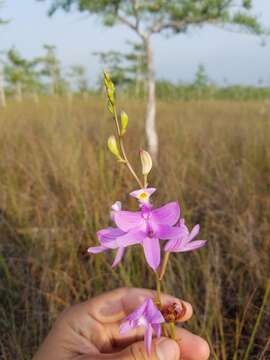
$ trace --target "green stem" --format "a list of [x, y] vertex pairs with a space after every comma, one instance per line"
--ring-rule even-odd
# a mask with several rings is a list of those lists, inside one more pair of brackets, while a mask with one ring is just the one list
[[167, 329], [167, 324], [165, 323], [163, 323], [161, 324], [162, 328], [162, 335], [166, 337], [169, 337]]
[[113, 109], [114, 111], [113, 115], [117, 131], [117, 133], [121, 150], [124, 160], [124, 162], [135, 179], [140, 187], [141, 188], [143, 188], [143, 185], [130, 163], [127, 157], [124, 145], [123, 139], [120, 128], [118, 118], [116, 107], [117, 106], [113, 105]]
[[128, 168], [131, 173], [137, 182], [141, 189], [142, 187], [143, 189], [143, 185], [142, 183], [135, 172], [128, 159], [126, 153], [124, 146], [123, 139], [121, 135], [119, 138], [120, 147], [122, 152], [123, 157]]
[[156, 299], [157, 305], [160, 309], [161, 307], [161, 282], [159, 278], [159, 275], [156, 271]]
[[169, 322], [170, 332], [170, 337], [174, 340], [176, 340], [175, 326], [174, 322]]
[[161, 281], [163, 278], [166, 271], [170, 255], [169, 251], [168, 253], [167, 251], [164, 256], [162, 264], [160, 270], [159, 280]]

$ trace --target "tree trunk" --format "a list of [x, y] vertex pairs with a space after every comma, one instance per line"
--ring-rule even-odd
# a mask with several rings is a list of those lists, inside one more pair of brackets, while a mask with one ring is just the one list
[[158, 137], [156, 127], [156, 87], [154, 67], [153, 60], [153, 54], [150, 41], [150, 35], [144, 38], [144, 43], [147, 56], [147, 88], [148, 94], [147, 107], [145, 123], [145, 127], [148, 149], [151, 155], [154, 162], [157, 162], [158, 152]]
[[141, 57], [137, 56], [137, 63], [135, 75], [135, 93], [136, 97], [139, 97], [140, 93], [140, 58]]

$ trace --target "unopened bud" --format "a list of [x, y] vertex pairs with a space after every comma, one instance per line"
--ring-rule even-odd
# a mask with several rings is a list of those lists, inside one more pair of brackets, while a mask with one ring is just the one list
[[121, 113], [121, 135], [124, 135], [126, 131], [128, 124], [128, 116], [123, 110]]
[[104, 83], [107, 93], [108, 98], [111, 103], [114, 104], [114, 101], [115, 87], [112, 81], [108, 72], [104, 71]]
[[104, 73], [104, 84], [106, 88], [109, 87], [109, 86], [112, 81], [111, 81], [109, 73], [104, 70], [103, 75]]
[[111, 135], [108, 139], [108, 147], [111, 153], [117, 157], [117, 159], [121, 161], [122, 160], [119, 150], [117, 142], [115, 136]]
[[150, 172], [152, 168], [152, 160], [150, 155], [147, 151], [143, 150], [141, 150], [140, 153], [141, 162], [142, 166], [142, 174], [145, 176], [147, 176]]
[[115, 102], [114, 93], [114, 89], [108, 88], [107, 89], [107, 94], [109, 101], [113, 106]]
[[108, 102], [108, 106], [107, 104], [108, 111], [112, 114], [114, 114], [114, 108], [111, 102], [109, 100]]

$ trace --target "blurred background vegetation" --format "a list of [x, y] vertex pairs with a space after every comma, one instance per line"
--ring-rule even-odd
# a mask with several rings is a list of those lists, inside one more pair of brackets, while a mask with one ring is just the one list
[[[106, 148], [106, 139], [112, 133], [113, 124], [102, 99], [91, 97], [87, 99], [77, 98], [71, 102], [66, 98], [44, 99], [37, 104], [31, 100], [15, 103], [0, 112], [0, 151], [1, 155], [0, 170], [1, 231], [0, 258], [0, 319], [1, 327], [0, 348], [3, 359], [29, 359], [47, 332], [51, 323], [63, 308], [117, 286], [139, 286], [154, 287], [154, 277], [144, 266], [144, 257], [141, 248], [133, 248], [127, 253], [121, 266], [111, 271], [112, 254], [90, 256], [85, 252], [88, 247], [97, 243], [95, 232], [108, 224], [110, 205], [117, 200], [122, 200], [125, 208], [135, 209], [136, 205], [127, 195], [136, 185], [125, 169], [119, 166]], [[269, 192], [270, 155], [268, 150], [270, 141], [270, 104], [259, 101], [234, 102], [221, 100], [158, 102], [158, 131], [160, 135], [160, 161], [151, 178], [151, 184], [159, 188], [154, 202], [157, 206], [169, 200], [179, 200], [183, 214], [189, 225], [202, 224], [201, 237], [208, 240], [207, 248], [197, 252], [174, 256], [165, 279], [165, 290], [191, 302], [195, 310], [194, 318], [186, 326], [206, 338], [210, 342], [213, 359], [268, 359], [269, 349], [269, 253], [270, 249], [269, 226], [270, 203]], [[121, 105], [130, 115], [130, 124], [126, 144], [132, 161], [138, 168], [137, 149], [145, 145], [142, 102], [135, 100], [122, 100]]]
[[[45, 44], [43, 53], [32, 59], [25, 59], [14, 47], [0, 54], [1, 64], [0, 80], [2, 87], [1, 105], [5, 107], [8, 100], [15, 100], [20, 101], [31, 98], [38, 102], [40, 98], [46, 97], [50, 95], [73, 98], [82, 96], [86, 98], [92, 95], [99, 96], [104, 93], [102, 75], [96, 83], [89, 83], [86, 68], [81, 64], [74, 64], [68, 68], [63, 66], [57, 55], [56, 46]], [[198, 100], [202, 99], [225, 100], [270, 100], [270, 87], [260, 79], [256, 85], [233, 85], [225, 83], [221, 85], [210, 79], [205, 66], [200, 63], [194, 76], [194, 80], [190, 83], [180, 82], [179, 83], [160, 79], [156, 80], [156, 90], [157, 98], [161, 100]], [[130, 52], [125, 53], [120, 51], [94, 52], [93, 54], [98, 57], [100, 62], [109, 72], [118, 89], [118, 94], [123, 98], [135, 97], [139, 99], [147, 99], [147, 92], [145, 54], [138, 43], [130, 43]]]
[[[144, 265], [144, 258], [141, 247], [129, 249], [121, 265], [115, 270], [111, 270], [112, 254], [90, 256], [85, 250], [97, 243], [96, 230], [109, 225], [110, 205], [117, 200], [122, 201], [124, 206], [134, 210], [137, 204], [127, 195], [136, 185], [125, 169], [116, 163], [106, 148], [107, 137], [113, 132], [113, 123], [107, 110], [101, 75], [97, 83], [89, 82], [86, 68], [79, 63], [64, 67], [54, 44], [44, 44], [42, 51], [32, 58], [23, 56], [15, 46], [1, 50], [0, 59], [0, 320], [0, 358], [4, 360], [30, 359], [60, 312], [68, 306], [110, 289], [121, 286], [155, 287], [154, 278]], [[157, 206], [171, 200], [178, 200], [189, 227], [200, 222], [201, 237], [208, 240], [207, 247], [195, 253], [173, 255], [164, 284], [164, 290], [193, 303], [194, 318], [184, 326], [207, 339], [211, 347], [211, 358], [218, 360], [266, 360], [270, 358], [270, 309], [269, 305], [270, 285], [270, 196], [270, 88], [263, 79], [252, 85], [217, 83], [208, 74], [208, 69], [201, 63], [190, 83], [156, 79], [157, 116], [156, 125], [159, 142], [158, 163], [151, 175], [151, 185], [158, 187], [154, 202]], [[139, 169], [138, 149], [147, 147], [144, 118], [147, 106], [149, 73], [146, 49], [140, 42], [129, 41], [126, 51], [98, 51], [94, 53], [101, 65], [109, 71], [116, 85], [119, 110], [126, 110], [130, 119], [126, 145], [132, 163]], [[235, 21], [259, 34], [258, 23], [251, 17], [238, 15]], [[211, 6], [203, 10], [213, 11], [224, 0], [202, 0], [201, 4]], [[87, 0], [87, 11], [100, 11], [100, 2]], [[107, 25], [114, 25], [110, 16], [111, 2], [105, 1], [107, 18]], [[178, 21], [196, 8], [192, 7], [174, 18]], [[248, 12], [252, 7], [252, 1], [239, 2]], [[150, 1], [163, 9], [165, 1]], [[2, 26], [7, 26], [8, 19], [0, 17]], [[149, 10], [156, 16], [160, 15], [156, 7]], [[193, 5], [197, 2], [190, 0], [182, 3]]]

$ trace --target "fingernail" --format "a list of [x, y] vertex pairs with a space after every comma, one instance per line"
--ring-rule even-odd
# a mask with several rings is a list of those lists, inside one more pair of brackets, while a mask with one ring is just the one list
[[178, 360], [180, 356], [180, 352], [178, 344], [173, 340], [169, 339], [162, 339], [157, 345], [157, 356], [159, 360]]

